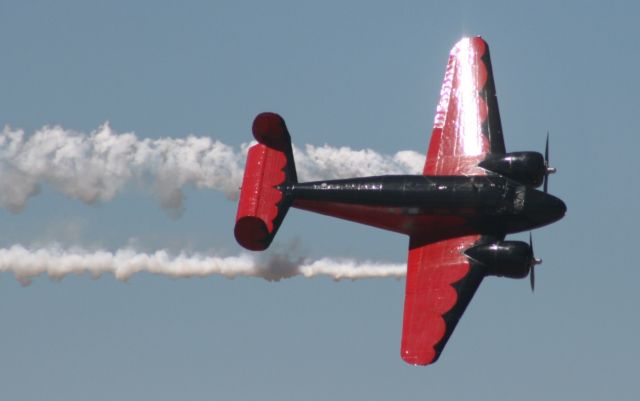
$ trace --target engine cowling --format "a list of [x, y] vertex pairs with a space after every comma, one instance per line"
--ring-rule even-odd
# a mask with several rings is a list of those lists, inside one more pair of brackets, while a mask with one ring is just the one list
[[488, 275], [513, 278], [517, 279], [527, 277], [534, 262], [533, 252], [530, 245], [524, 242], [518, 241], [499, 241], [498, 242], [480, 245], [468, 249], [464, 252], [468, 257], [486, 266]]
[[490, 155], [479, 164], [480, 167], [507, 177], [524, 185], [532, 187], [538, 187], [543, 183], [547, 168], [543, 155], [537, 152], [514, 152], [501, 155]]

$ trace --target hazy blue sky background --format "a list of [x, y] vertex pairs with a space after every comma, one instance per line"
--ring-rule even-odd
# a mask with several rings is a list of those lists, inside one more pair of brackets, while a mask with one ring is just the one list
[[[551, 130], [552, 162], [560, 172], [551, 179], [550, 191], [567, 201], [568, 215], [560, 223], [534, 232], [536, 253], [546, 261], [537, 271], [537, 292], [531, 296], [527, 280], [486, 279], [437, 364], [422, 369], [405, 365], [399, 356], [404, 280], [384, 279], [353, 282], [297, 278], [272, 283], [253, 278], [170, 279], [141, 273], [124, 284], [112, 278], [69, 277], [57, 283], [44, 277], [24, 288], [9, 274], [0, 275], [0, 398], [8, 400], [455, 400], [466, 399], [519, 400], [637, 400], [640, 319], [638, 313], [637, 226], [640, 64], [637, 20], [640, 10], [634, 2], [482, 1], [405, 2], [203, 1], [172, 2], [2, 1], [0, 9], [0, 123], [32, 131], [48, 123], [88, 133], [107, 120], [119, 132], [134, 131], [140, 137], [208, 135], [235, 146], [249, 140], [251, 119], [260, 111], [276, 111], [284, 115], [296, 144], [370, 147], [385, 154], [407, 149], [425, 151], [449, 49], [462, 35], [482, 35], [490, 44], [507, 150], [542, 150], [546, 131]], [[18, 215], [0, 209], [0, 245], [61, 243], [114, 250], [133, 243], [142, 251], [162, 249], [240, 253], [232, 235], [235, 205], [218, 192], [188, 190], [184, 216], [172, 220], [147, 191], [131, 186], [110, 203], [88, 206], [46, 188]], [[404, 263], [406, 256], [406, 237], [292, 210], [278, 235], [276, 247], [299, 241], [300, 252], [311, 257], [338, 256]]]

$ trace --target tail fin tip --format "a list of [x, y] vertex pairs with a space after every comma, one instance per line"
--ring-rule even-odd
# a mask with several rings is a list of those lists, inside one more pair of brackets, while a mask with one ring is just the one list
[[290, 143], [290, 138], [284, 119], [278, 114], [271, 112], [264, 112], [256, 116], [252, 126], [252, 130], [254, 137], [258, 142], [274, 148], [280, 149]]
[[262, 251], [268, 248], [273, 237], [270, 233], [264, 221], [258, 217], [252, 216], [245, 216], [238, 219], [235, 225], [234, 231], [234, 235], [238, 243], [245, 248], [252, 251]]

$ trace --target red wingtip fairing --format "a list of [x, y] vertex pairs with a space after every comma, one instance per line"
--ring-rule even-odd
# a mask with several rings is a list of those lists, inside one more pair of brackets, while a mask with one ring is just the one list
[[421, 366], [428, 365], [434, 363], [437, 359], [436, 353], [434, 349], [424, 349], [421, 354], [412, 354], [404, 353], [404, 349], [401, 355], [402, 359], [407, 363], [412, 365]]

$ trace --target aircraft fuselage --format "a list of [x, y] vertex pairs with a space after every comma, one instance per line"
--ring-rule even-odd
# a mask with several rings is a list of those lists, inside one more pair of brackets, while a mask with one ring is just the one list
[[286, 184], [279, 188], [294, 200], [291, 206], [411, 235], [425, 235], [436, 240], [451, 236], [476, 233], [503, 236], [509, 233], [524, 231], [549, 224], [560, 219], [566, 211], [566, 205], [556, 197], [523, 185], [499, 175], [475, 176], [446, 176], [392, 175]]

